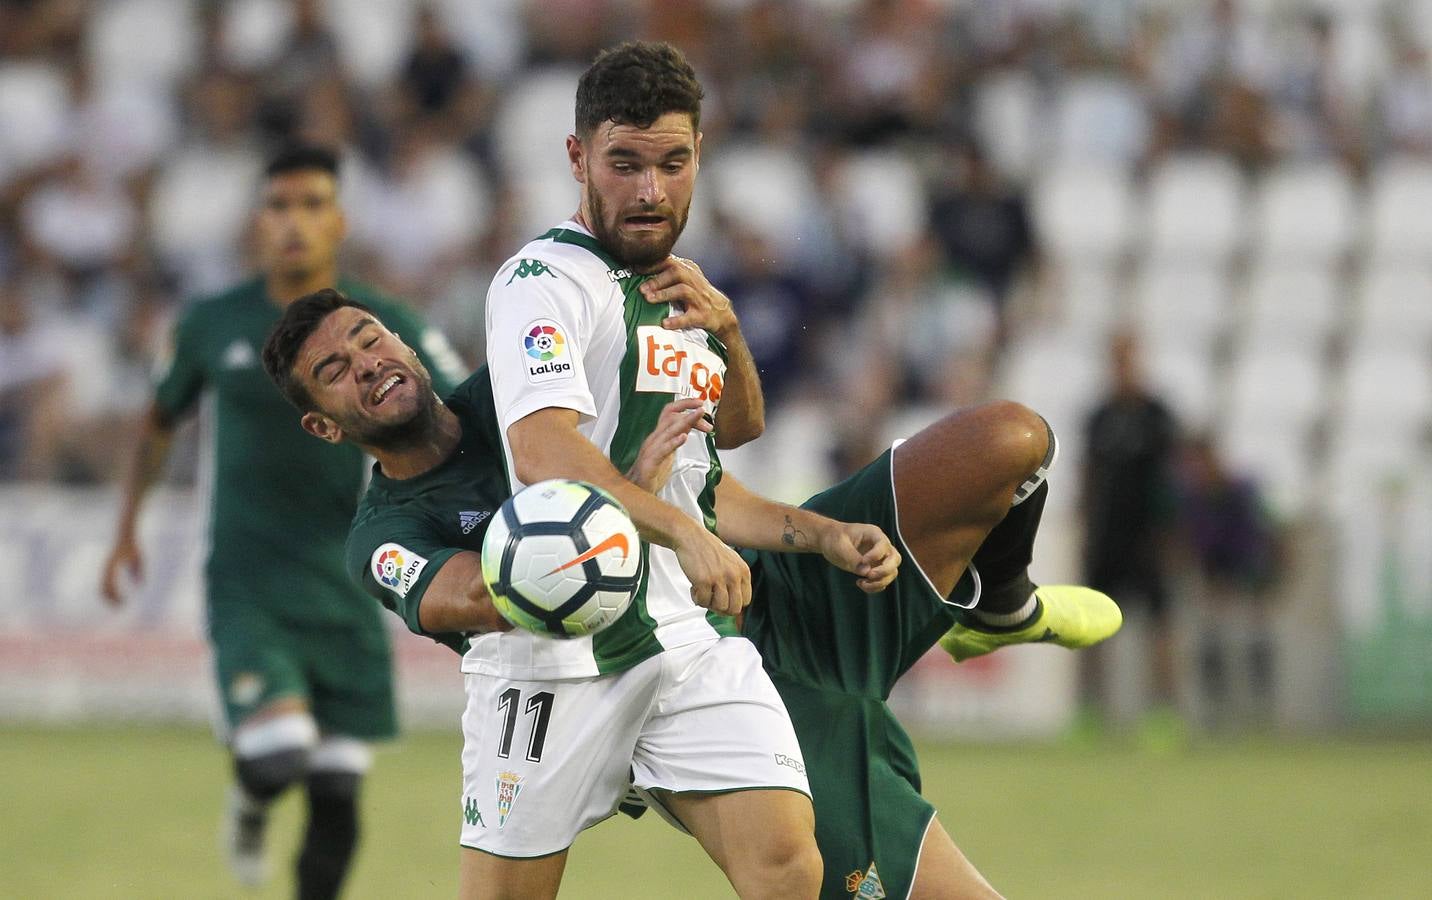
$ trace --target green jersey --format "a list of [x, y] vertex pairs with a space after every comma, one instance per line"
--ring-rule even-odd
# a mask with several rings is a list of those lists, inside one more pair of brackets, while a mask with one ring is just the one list
[[[206, 565], [210, 617], [223, 619], [257, 607], [283, 620], [330, 623], [376, 620], [376, 608], [356, 597], [343, 569], [343, 538], [356, 508], [363, 481], [363, 457], [355, 447], [318, 441], [300, 428], [298, 414], [266, 376], [259, 359], [263, 343], [283, 310], [267, 296], [263, 279], [253, 279], [217, 296], [194, 302], [175, 326], [172, 356], [157, 385], [155, 400], [162, 421], [172, 423], [191, 411], [203, 395], [211, 401], [212, 452], [210, 549]], [[460, 376], [460, 363], [438, 332], [426, 328], [412, 311], [356, 282], [340, 281], [339, 289], [373, 309], [386, 326], [406, 337], [432, 374], [435, 390], [445, 394]]]
[[465, 654], [470, 647], [466, 635], [452, 633], [430, 634], [420, 626], [419, 611], [423, 596], [438, 571], [454, 555], [465, 550], [479, 553], [490, 520], [509, 494], [486, 369], [482, 367], [444, 401], [461, 422], [462, 436], [452, 454], [438, 466], [413, 478], [397, 480], [386, 477], [375, 463], [371, 480], [350, 527], [345, 553], [347, 572], [363, 589], [403, 619], [409, 629]]

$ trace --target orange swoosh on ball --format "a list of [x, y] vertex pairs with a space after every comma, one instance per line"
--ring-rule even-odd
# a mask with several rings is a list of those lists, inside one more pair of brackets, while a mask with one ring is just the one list
[[584, 562], [610, 549], [619, 549], [624, 561], [629, 552], [629, 542], [624, 534], [616, 533], [569, 562], [556, 568], [549, 572], [543, 578]]

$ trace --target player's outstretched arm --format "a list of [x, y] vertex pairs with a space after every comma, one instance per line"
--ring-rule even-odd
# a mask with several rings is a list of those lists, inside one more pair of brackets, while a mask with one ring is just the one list
[[497, 612], [483, 579], [480, 554], [470, 551], [462, 551], [449, 558], [433, 577], [422, 597], [418, 612], [419, 625], [425, 632], [436, 634], [447, 632], [480, 633], [511, 630], [512, 626]]
[[673, 256], [661, 264], [641, 287], [645, 300], [652, 303], [678, 303], [678, 310], [662, 322], [668, 329], [701, 328], [722, 342], [727, 351], [727, 372], [715, 418], [715, 445], [722, 450], [738, 447], [760, 436], [764, 429], [764, 400], [756, 367], [729, 299], [711, 284], [697, 264], [690, 260]]
[[137, 536], [139, 514], [145, 497], [162, 470], [172, 442], [174, 428], [162, 419], [157, 407], [151, 406], [143, 419], [133, 458], [123, 485], [119, 518], [113, 545], [102, 572], [101, 593], [107, 603], [116, 606], [123, 602], [122, 577], [136, 581], [143, 577], [143, 559]]
[[858, 576], [857, 585], [866, 592], [875, 593], [887, 587], [895, 578], [902, 558], [882, 530], [872, 524], [839, 522], [806, 509], [775, 502], [753, 493], [726, 472], [715, 490], [718, 530], [722, 539], [736, 546], [772, 551], [820, 553], [834, 566]]
[[528, 415], [512, 424], [507, 432], [517, 479], [526, 484], [556, 478], [585, 481], [609, 492], [625, 506], [643, 539], [674, 550], [681, 566], [692, 583], [692, 598], [698, 605], [731, 616], [743, 609], [750, 601], [750, 573], [743, 560], [697, 520], [627, 480], [595, 445], [577, 430], [578, 412], [551, 406]]
[[658, 494], [669, 479], [673, 466], [676, 451], [687, 441], [692, 429], [709, 434], [714, 426], [702, 417], [703, 402], [695, 397], [672, 401], [664, 406], [654, 430], [644, 441], [631, 468], [626, 474], [626, 478], [649, 493]]

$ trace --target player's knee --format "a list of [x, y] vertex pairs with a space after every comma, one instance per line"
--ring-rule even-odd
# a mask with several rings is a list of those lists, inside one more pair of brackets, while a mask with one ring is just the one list
[[309, 751], [305, 748], [294, 747], [256, 755], [236, 757], [234, 762], [236, 777], [246, 793], [254, 799], [265, 802], [271, 800], [291, 785], [303, 779], [307, 775]]
[[986, 448], [992, 460], [1009, 473], [1011, 481], [1022, 481], [1041, 466], [1048, 455], [1050, 430], [1044, 418], [1025, 405], [1012, 401], [995, 401], [985, 407], [987, 440]]
[[761, 896], [784, 897], [816, 897], [819, 893], [822, 877], [822, 859], [813, 836], [808, 833], [788, 833], [780, 839], [766, 842], [759, 856], [758, 884], [772, 888], [768, 894], [763, 891]]

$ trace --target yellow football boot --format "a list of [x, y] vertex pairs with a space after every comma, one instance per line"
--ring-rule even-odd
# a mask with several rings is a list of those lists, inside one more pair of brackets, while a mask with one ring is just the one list
[[1071, 585], [1038, 586], [1033, 592], [1039, 607], [1028, 624], [1009, 630], [988, 630], [958, 623], [940, 639], [940, 645], [958, 662], [987, 654], [1004, 646], [1023, 643], [1052, 643], [1072, 649], [1088, 647], [1114, 635], [1122, 625], [1122, 614], [1112, 599], [1103, 593], [1087, 587]]

